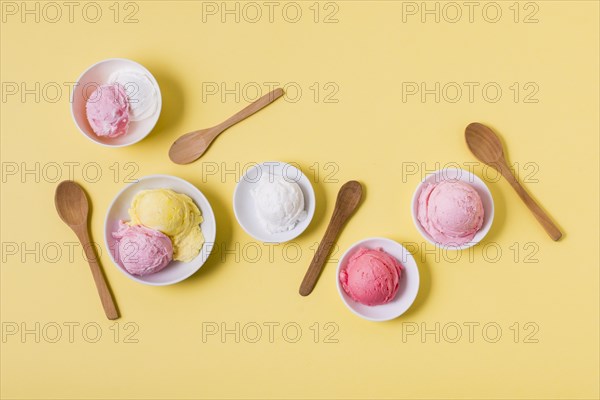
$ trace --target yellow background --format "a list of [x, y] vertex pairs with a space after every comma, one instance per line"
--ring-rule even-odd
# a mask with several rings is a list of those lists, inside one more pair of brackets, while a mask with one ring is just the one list
[[[1, 345], [1, 396], [7, 398], [552, 398], [599, 398], [598, 131], [599, 9], [596, 1], [537, 1], [537, 23], [523, 23], [525, 3], [516, 24], [510, 2], [498, 2], [503, 12], [499, 23], [486, 22], [480, 13], [486, 2], [480, 2], [471, 24], [465, 7], [460, 22], [420, 20], [420, 15], [403, 17], [404, 2], [337, 1], [337, 23], [322, 23], [323, 16], [336, 9], [320, 2], [319, 23], [314, 23], [313, 2], [298, 2], [303, 12], [300, 22], [288, 23], [280, 14], [285, 3], [279, 3], [270, 23], [264, 6], [262, 20], [251, 24], [252, 13], [221, 22], [220, 15], [204, 17], [201, 1], [138, 1], [137, 23], [123, 23], [125, 3], [115, 24], [110, 2], [99, 1], [104, 14], [97, 24], [82, 19], [80, 2], [71, 24], [65, 15], [56, 23], [9, 15], [1, 28], [1, 81], [28, 85], [72, 82], [90, 65], [105, 58], [124, 57], [141, 62], [156, 76], [163, 94], [163, 110], [157, 128], [143, 141], [129, 148], [111, 149], [94, 144], [78, 132], [71, 119], [66, 88], [59, 101], [9, 96], [1, 103], [1, 155], [4, 168], [77, 162], [74, 178], [84, 186], [93, 201], [92, 236], [103, 246], [102, 262], [123, 316], [116, 327], [105, 319], [87, 266], [79, 252], [69, 261], [64, 243], [77, 240], [56, 214], [52, 198], [56, 184], [32, 175], [9, 175], [3, 180], [1, 203], [3, 262], [1, 273], [1, 306], [3, 333], [14, 323], [27, 327], [63, 325], [63, 335], [57, 343], [9, 334]], [[410, 201], [423, 170], [475, 161], [463, 142], [464, 127], [474, 120], [492, 125], [507, 143], [509, 162], [518, 162], [523, 175], [537, 168], [536, 181], [524, 184], [566, 232], [562, 241], [553, 243], [505, 181], [488, 182], [497, 206], [494, 224], [486, 240], [455, 263], [456, 253], [443, 254], [437, 263], [429, 245], [415, 252], [422, 279], [420, 294], [409, 313], [386, 324], [361, 320], [346, 309], [335, 290], [335, 261], [328, 264], [313, 294], [304, 299], [296, 292], [312, 256], [311, 247], [324, 232], [339, 186], [348, 179], [360, 179], [366, 190], [365, 200], [339, 239], [340, 252], [363, 237], [385, 236], [407, 244], [423, 242], [411, 219]], [[102, 237], [105, 211], [124, 183], [125, 162], [138, 164], [137, 177], [158, 173], [178, 175], [199, 187], [212, 203], [217, 219], [217, 244], [249, 253], [239, 259], [218, 249], [198, 273], [180, 284], [160, 288], [141, 285], [120, 274], [107, 256]], [[269, 247], [259, 244], [263, 255], [251, 263], [253, 240], [236, 223], [231, 204], [237, 176], [221, 177], [220, 171], [267, 160], [296, 161], [313, 182], [318, 202], [314, 221], [296, 242], [302, 251], [300, 261], [287, 263], [280, 245], [269, 259]], [[186, 167], [172, 164], [166, 155], [170, 143], [181, 134], [218, 123], [245, 105], [244, 98], [203, 96], [202, 84], [210, 81], [229, 85], [272, 82], [292, 83], [303, 90], [299, 101], [281, 100], [222, 135], [202, 160]], [[504, 90], [498, 103], [487, 102], [477, 89], [472, 104], [465, 96], [457, 103], [414, 96], [402, 101], [402, 82], [448, 83], [495, 82]], [[203, 322], [222, 324], [280, 323], [271, 344], [265, 327], [259, 343], [214, 335], [202, 340]], [[434, 329], [437, 322], [442, 327], [462, 326], [463, 337], [456, 343], [432, 335], [402, 337], [410, 327]], [[11, 242], [27, 248], [59, 245], [64, 255], [52, 263], [53, 253], [36, 257], [4, 252]], [[539, 88], [535, 103], [515, 102], [509, 86], [534, 82]], [[303, 333], [298, 343], [287, 343], [280, 330], [285, 323], [298, 323]], [[80, 327], [96, 322], [104, 334], [97, 343], [86, 343]], [[480, 329], [488, 322], [503, 328], [499, 342], [487, 343]], [[87, 181], [81, 166], [96, 161], [103, 175], [96, 183]], [[537, 343], [523, 343], [527, 321], [538, 325]], [[338, 85], [337, 103], [324, 103], [325, 83]], [[136, 343], [123, 343], [127, 321], [137, 324]], [[335, 323], [337, 343], [324, 343], [326, 322]], [[328, 161], [337, 165], [336, 182], [324, 180]], [[70, 344], [64, 323], [80, 323]], [[202, 177], [209, 163], [217, 163], [220, 174]], [[480, 323], [470, 344], [465, 323]], [[403, 168], [419, 165], [418, 174], [405, 176]], [[316, 344], [310, 327], [319, 322], [320, 336]], [[322, 90], [316, 102], [311, 87], [316, 81]], [[520, 323], [518, 344], [510, 326]], [[113, 165], [117, 161], [121, 174], [115, 183]], [[534, 263], [524, 262], [537, 245]], [[310, 168], [315, 164], [321, 174], [317, 180]], [[113, 334], [117, 327], [121, 335], [115, 344]]]

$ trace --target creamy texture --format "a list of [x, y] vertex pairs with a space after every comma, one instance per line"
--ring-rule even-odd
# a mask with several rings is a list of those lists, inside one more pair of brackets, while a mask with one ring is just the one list
[[401, 277], [403, 267], [398, 260], [381, 249], [375, 249], [359, 248], [350, 258], [345, 267], [341, 269], [339, 278], [344, 290], [351, 298], [360, 303], [365, 305], [372, 306], [385, 304], [393, 300], [397, 293], [399, 288], [399, 281]]
[[166, 235], [171, 239], [174, 251], [173, 259], [186, 262], [190, 261], [197, 256], [204, 242], [204, 238], [199, 225], [203, 220], [200, 210], [189, 196], [175, 192], [169, 189], [154, 189], [141, 191], [134, 196], [129, 212], [132, 224], [140, 224], [150, 228], [158, 230]]
[[142, 276], [158, 272], [166, 267], [172, 259], [173, 253], [173, 247], [170, 239], [165, 235], [159, 231], [138, 225], [128, 225], [123, 221], [119, 221], [119, 231], [112, 233], [113, 238], [117, 240], [116, 253], [116, 257], [124, 268], [131, 274]]
[[94, 133], [98, 136], [112, 138], [124, 135], [127, 133], [130, 118], [129, 115], [129, 105], [126, 93], [123, 87], [118, 84], [109, 84], [98, 87], [87, 100], [86, 105], [86, 113], [87, 119]]
[[157, 111], [158, 103], [158, 94], [154, 84], [146, 74], [132, 70], [122, 70], [114, 72], [109, 78], [109, 82], [115, 82], [119, 84], [124, 88], [129, 101], [130, 121], [139, 121], [151, 117]]
[[462, 245], [472, 240], [483, 224], [484, 211], [481, 199], [476, 190], [468, 184], [461, 181], [442, 181], [438, 183], [425, 185], [419, 196], [417, 213], [418, 221], [427, 233], [437, 242], [443, 245]]
[[256, 210], [259, 218], [266, 230], [272, 234], [288, 231], [294, 228], [298, 222], [302, 221], [307, 217], [307, 213], [304, 208], [304, 196], [299, 186], [296, 182], [288, 181], [284, 177], [268, 174], [264, 174], [259, 181], [252, 193], [255, 201]]

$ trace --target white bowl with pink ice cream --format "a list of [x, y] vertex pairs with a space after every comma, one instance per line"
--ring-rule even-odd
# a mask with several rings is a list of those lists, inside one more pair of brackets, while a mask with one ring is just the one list
[[417, 229], [426, 240], [435, 245], [446, 249], [459, 250], [474, 246], [484, 238], [490, 229], [493, 221], [494, 213], [494, 205], [491, 193], [486, 185], [479, 177], [468, 171], [456, 168], [447, 168], [428, 175], [418, 186], [413, 196], [412, 203], [412, 215], [414, 223]]
[[109, 147], [121, 147], [131, 145], [144, 139], [152, 130], [158, 121], [162, 105], [162, 99], [159, 86], [153, 75], [143, 66], [135, 61], [119, 58], [114, 58], [101, 61], [88, 68], [78, 79], [71, 93], [71, 111], [74, 122], [83, 135], [94, 142]]
[[387, 238], [376, 237], [362, 240], [352, 245], [343, 255], [338, 264], [336, 276], [336, 284], [338, 292], [344, 304], [355, 314], [365, 319], [378, 322], [390, 320], [398, 317], [408, 310], [416, 298], [419, 288], [420, 280], [419, 271], [415, 260], [411, 253], [399, 243]]

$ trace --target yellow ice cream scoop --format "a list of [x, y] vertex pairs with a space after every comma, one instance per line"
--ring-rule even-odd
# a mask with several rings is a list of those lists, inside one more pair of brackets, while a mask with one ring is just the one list
[[135, 195], [129, 210], [131, 224], [138, 224], [161, 231], [172, 240], [174, 252], [173, 259], [185, 262], [189, 262], [197, 256], [204, 242], [204, 238], [199, 225], [203, 220], [200, 210], [189, 196], [167, 189], [152, 189], [141, 191]]

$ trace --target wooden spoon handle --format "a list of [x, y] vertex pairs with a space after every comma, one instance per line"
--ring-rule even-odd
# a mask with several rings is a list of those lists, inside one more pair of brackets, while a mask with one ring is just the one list
[[283, 89], [278, 88], [266, 94], [246, 107], [223, 122], [217, 126], [221, 128], [219, 133], [227, 129], [237, 123], [252, 115], [276, 100], [284, 94]]
[[109, 320], [114, 320], [120, 317], [116, 308], [116, 306], [110, 290], [105, 279], [101, 266], [99, 265], [97, 256], [86, 229], [79, 229], [77, 234], [84, 249], [100, 298], [103, 307], [106, 315]]
[[562, 236], [561, 232], [548, 215], [537, 203], [522, 186], [518, 181], [508, 166], [501, 164], [500, 171], [517, 193], [522, 200], [527, 206], [548, 234], [554, 241], [558, 241]]
[[343, 222], [334, 226], [332, 218], [332, 222], [328, 227], [324, 236], [322, 239], [316, 252], [302, 281], [299, 292], [303, 296], [307, 296], [312, 292], [321, 273], [322, 269], [340, 231], [343, 224]]

